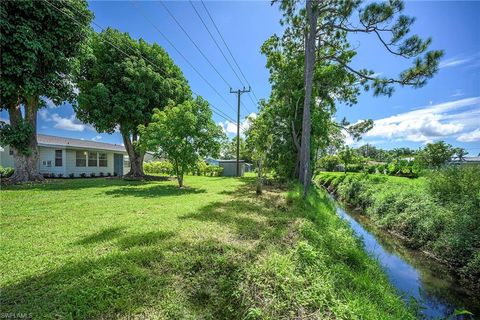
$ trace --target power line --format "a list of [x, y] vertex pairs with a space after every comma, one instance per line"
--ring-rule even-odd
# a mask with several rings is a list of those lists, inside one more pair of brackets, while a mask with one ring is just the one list
[[[240, 78], [240, 77], [230, 62], [227, 58], [222, 49], [208, 27], [198, 11], [191, 0], [189, 0], [190, 5], [191, 5], [195, 12], [197, 16], [200, 20], [218, 49], [229, 66], [239, 81], [242, 85], [243, 86], [245, 86], [243, 82]], [[248, 114], [252, 113], [242, 101], [242, 105], [247, 113]]]
[[164, 1], [159, 1], [159, 2], [166, 11], [179, 27], [200, 53], [205, 60], [206, 60], [219, 76], [227, 85], [227, 86], [231, 87], [230, 83], [224, 78], [213, 64], [203, 52], [196, 43], [190, 36], [187, 31], [183, 28], [182, 24], [177, 20], [173, 14], [163, 2]]
[[151, 24], [154, 29], [167, 41], [170, 45], [186, 62], [195, 72], [223, 101], [235, 111], [233, 107], [218, 91], [198, 70], [185, 56], [162, 31], [157, 26], [143, 11], [137, 3], [133, 0], [130, 0], [134, 6], [147, 22]]
[[240, 78], [236, 71], [232, 66], [230, 62], [226, 57], [223, 51], [219, 45], [217, 41], [213, 36], [205, 22], [191, 0], [189, 0], [190, 5], [191, 5], [195, 12], [197, 16], [200, 20], [207, 31], [211, 38], [214, 42], [216, 46], [219, 50], [227, 63], [230, 67], [241, 84], [243, 87], [244, 85], [244, 84], [242, 80]]
[[[216, 30], [230, 55], [240, 72], [248, 86], [251, 87], [250, 82], [249, 84], [248, 80], [240, 67], [237, 61], [233, 55], [230, 49], [223, 36], [214, 20], [205, 4], [203, 0], [200, 0], [200, 1]], [[251, 91], [255, 98], [258, 104], [258, 100], [259, 100], [255, 94], [254, 90], [252, 89]], [[255, 105], [255, 103], [249, 94], [250, 98]]]
[[[208, 101], [209, 105], [215, 110], [211, 110], [214, 112], [218, 115], [226, 120], [231, 121], [235, 124], [235, 121], [218, 108], [214, 106], [209, 102]], [[82, 24], [77, 20], [63, 11], [59, 8], [51, 3], [49, 0], [45, 0], [45, 4], [46, 3], [51, 6], [58, 11], [69, 18], [77, 24], [77, 25], [82, 26]], [[132, 56], [127, 53], [123, 50], [111, 42], [105, 39], [101, 39], [106, 42], [114, 48], [116, 49], [127, 57], [131, 58]], [[148, 62], [160, 70], [162, 69], [145, 57], [140, 53], [140, 56]], [[92, 21], [92, 23], [103, 31], [105, 30], [105, 29], [96, 23]], [[198, 94], [192, 91], [192, 93], [198, 96], [200, 96]], [[134, 53], [137, 54], [137, 52]]]

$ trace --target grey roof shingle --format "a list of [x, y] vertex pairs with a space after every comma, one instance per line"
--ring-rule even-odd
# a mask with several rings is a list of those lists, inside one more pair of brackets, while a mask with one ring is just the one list
[[77, 139], [39, 134], [37, 136], [38, 145], [43, 146], [58, 146], [76, 148], [95, 149], [121, 152], [125, 153], [126, 151], [125, 147], [121, 145], [98, 142], [94, 141]]

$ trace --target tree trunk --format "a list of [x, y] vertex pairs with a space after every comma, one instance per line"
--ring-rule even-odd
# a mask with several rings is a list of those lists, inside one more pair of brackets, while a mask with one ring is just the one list
[[316, 31], [318, 12], [314, 7], [316, 0], [307, 0], [306, 3], [307, 23], [309, 28], [306, 35], [305, 44], [305, 68], [304, 73], [305, 91], [302, 126], [301, 148], [300, 157], [300, 168], [299, 177], [303, 187], [303, 197], [306, 197], [310, 183], [311, 178], [310, 159], [311, 120], [311, 109], [310, 111], [312, 96], [313, 75], [315, 63], [315, 53]]
[[263, 185], [262, 176], [262, 160], [259, 160], [258, 163], [258, 173], [256, 189], [256, 193], [257, 195], [261, 195], [263, 191], [262, 189]]
[[121, 131], [121, 132], [125, 147], [129, 157], [130, 163], [130, 171], [123, 176], [127, 177], [142, 178], [145, 176], [143, 169], [144, 152], [138, 152], [134, 147], [129, 134]]
[[178, 174], [177, 177], [178, 185], [179, 183], [179, 188], [183, 188], [183, 174]]
[[[28, 138], [28, 148], [30, 152], [27, 154], [22, 153], [21, 151], [12, 146], [9, 146], [13, 149], [14, 163], [14, 172], [10, 179], [10, 181], [14, 183], [32, 181], [43, 181], [44, 179], [42, 175], [38, 172], [38, 163], [39, 155], [36, 132], [38, 97], [34, 97], [28, 99], [25, 105], [25, 121], [33, 128], [32, 132]], [[20, 105], [12, 105], [8, 108], [10, 123], [10, 125], [17, 128], [22, 120], [22, 116], [20, 108]]]

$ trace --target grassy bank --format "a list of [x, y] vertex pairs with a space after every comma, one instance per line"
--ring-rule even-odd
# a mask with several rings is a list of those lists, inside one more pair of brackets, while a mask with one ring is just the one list
[[424, 251], [448, 265], [462, 277], [469, 286], [480, 287], [480, 189], [476, 170], [452, 168], [445, 171], [439, 171], [426, 178], [412, 179], [373, 174], [353, 173], [346, 174], [340, 173], [321, 173], [318, 178], [321, 184], [337, 194], [345, 202], [360, 209], [365, 214], [376, 224], [404, 239], [407, 244], [412, 248]]
[[250, 180], [213, 177], [186, 177], [187, 189], [179, 190], [173, 181], [138, 182], [109, 179], [85, 179], [58, 181], [34, 186], [11, 186], [1, 191], [1, 305], [2, 313], [26, 313], [35, 318], [127, 318], [133, 316], [163, 319], [263, 319], [296, 318], [369, 319], [413, 319], [413, 311], [407, 308], [391, 286], [378, 264], [364, 252], [348, 227], [335, 215], [326, 195], [312, 192], [307, 203], [300, 201], [297, 190], [268, 187], [263, 196], [257, 198]]

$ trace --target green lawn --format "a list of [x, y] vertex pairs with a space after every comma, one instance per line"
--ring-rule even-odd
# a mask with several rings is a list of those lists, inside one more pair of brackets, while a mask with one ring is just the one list
[[344, 222], [335, 215], [325, 194], [312, 192], [308, 203], [299, 201], [297, 191], [270, 187], [262, 197], [256, 197], [254, 187], [249, 178], [240, 179], [217, 177], [186, 177], [187, 189], [177, 189], [175, 181], [134, 182], [117, 179], [91, 179], [57, 180], [44, 184], [3, 187], [1, 193], [1, 313], [28, 313], [34, 318], [128, 318], [132, 316], [157, 319], [277, 319], [281, 318], [396, 319], [413, 319], [413, 312], [406, 307], [390, 285], [377, 263], [367, 256]]

